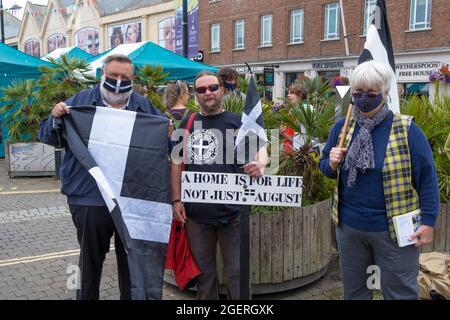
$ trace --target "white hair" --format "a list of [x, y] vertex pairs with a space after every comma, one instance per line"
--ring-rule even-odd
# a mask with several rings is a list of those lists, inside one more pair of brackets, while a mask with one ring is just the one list
[[353, 91], [357, 91], [363, 89], [371, 89], [383, 94], [385, 97], [388, 93], [390, 88], [391, 80], [391, 72], [390, 67], [384, 63], [378, 62], [372, 60], [363, 63], [357, 66], [353, 72], [351, 80], [351, 86]]

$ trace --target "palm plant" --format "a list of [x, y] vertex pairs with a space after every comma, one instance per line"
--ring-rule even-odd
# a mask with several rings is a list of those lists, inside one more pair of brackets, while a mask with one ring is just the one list
[[147, 97], [160, 111], [165, 112], [166, 110], [162, 94], [158, 91], [158, 87], [167, 84], [167, 77], [171, 74], [167, 72], [164, 72], [164, 68], [161, 66], [154, 66], [146, 65], [138, 70], [135, 81], [135, 83], [141, 86], [146, 89], [147, 93]]
[[1, 101], [5, 102], [5, 105], [0, 109], [0, 113], [5, 114], [5, 121], [4, 125], [9, 128], [9, 135], [8, 140], [12, 142], [25, 141], [37, 141], [37, 128], [42, 118], [49, 114], [42, 115], [42, 110], [33, 107], [37, 97], [35, 91], [36, 85], [36, 81], [32, 80], [26, 80], [24, 81], [14, 81], [8, 86], [3, 89]]
[[328, 98], [333, 96], [333, 90], [328, 80], [324, 78], [320, 77], [309, 78], [307, 77], [303, 77], [300, 79], [296, 80], [296, 82], [303, 84], [306, 90], [308, 95], [308, 99], [309, 103], [315, 106], [316, 104], [321, 103], [320, 101], [324, 98]]
[[2, 90], [2, 100], [5, 104], [0, 111], [7, 114], [6, 120], [6, 125], [9, 129], [9, 142], [28, 141], [37, 141], [37, 133], [39, 129], [40, 122], [49, 115], [54, 105], [59, 102], [64, 101], [74, 94], [87, 87], [90, 81], [95, 80], [91, 77], [87, 77], [84, 73], [90, 70], [89, 65], [83, 60], [75, 58], [69, 58], [64, 54], [60, 59], [56, 60], [50, 58], [49, 60], [55, 65], [51, 67], [39, 67], [42, 74], [38, 80], [15, 81]]
[[401, 113], [413, 116], [416, 123], [420, 126], [428, 141], [432, 150], [438, 177], [438, 183], [442, 202], [450, 203], [450, 161], [446, 156], [444, 150], [446, 139], [450, 131], [450, 97], [444, 96], [440, 97], [436, 97], [433, 101], [424, 96], [418, 97], [413, 95], [408, 97], [402, 102], [401, 109]]
[[43, 108], [48, 108], [48, 113], [55, 104], [65, 100], [82, 90], [88, 87], [89, 84], [96, 81], [95, 77], [87, 76], [86, 73], [91, 70], [89, 64], [83, 59], [75, 58], [77, 57], [70, 58], [66, 55], [62, 55], [58, 60], [49, 57], [49, 61], [55, 65], [52, 67], [39, 67], [42, 74], [37, 83], [39, 87], [38, 95], [40, 107]]
[[301, 102], [288, 108], [279, 111], [279, 117], [282, 124], [288, 127], [293, 128], [295, 132], [300, 133], [304, 144], [298, 149], [290, 153], [282, 153], [280, 160], [280, 168], [277, 174], [288, 175], [303, 176], [304, 199], [303, 204], [306, 205], [320, 201], [330, 197], [335, 182], [326, 178], [318, 171], [318, 163], [320, 159], [320, 154], [313, 148], [318, 145], [326, 143], [329, 131], [334, 121], [334, 112], [335, 102], [333, 98], [326, 98], [322, 96], [320, 99], [314, 98], [316, 105], [313, 107], [307, 103]]

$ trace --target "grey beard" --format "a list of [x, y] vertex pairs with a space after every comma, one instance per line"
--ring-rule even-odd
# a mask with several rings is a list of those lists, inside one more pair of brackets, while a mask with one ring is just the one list
[[124, 93], [116, 93], [118, 94], [109, 91], [105, 88], [103, 86], [104, 79], [103, 81], [103, 78], [100, 84], [100, 91], [103, 99], [108, 103], [112, 105], [116, 105], [118, 104], [125, 103], [128, 99], [130, 96], [132, 92], [132, 90], [128, 92]]

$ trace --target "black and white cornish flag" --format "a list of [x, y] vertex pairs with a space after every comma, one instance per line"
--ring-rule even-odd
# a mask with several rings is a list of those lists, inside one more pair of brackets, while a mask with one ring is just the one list
[[94, 178], [111, 214], [117, 229], [127, 249], [133, 249], [133, 240], [142, 240], [163, 243], [168, 242], [172, 218], [172, 207], [170, 203], [170, 190], [168, 170], [168, 153], [167, 132], [168, 120], [161, 117], [140, 113], [103, 107], [81, 106], [70, 108], [70, 116], [63, 118], [67, 142], [73, 153], [79, 161], [89, 172]]
[[397, 81], [395, 71], [395, 66], [394, 55], [388, 21], [385, 0], [377, 0], [374, 14], [372, 16], [372, 22], [367, 32], [364, 48], [358, 60], [358, 64], [369, 60], [373, 60], [384, 63], [391, 66], [391, 84], [389, 93], [391, 100], [389, 103], [389, 108], [396, 113], [400, 112], [398, 92], [397, 89]]
[[249, 85], [241, 121], [241, 126], [238, 132], [235, 142], [235, 149], [237, 153], [237, 157], [238, 163], [248, 163], [254, 160], [257, 151], [266, 144], [268, 140], [264, 128], [264, 123], [262, 111], [262, 106], [259, 95], [256, 88], [254, 77], [252, 75]]

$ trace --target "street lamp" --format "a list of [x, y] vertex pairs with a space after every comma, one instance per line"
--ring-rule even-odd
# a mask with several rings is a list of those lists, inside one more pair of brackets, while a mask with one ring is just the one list
[[182, 10], [183, 14], [182, 18], [183, 44], [183, 56], [187, 58], [188, 56], [188, 0], [183, 0], [182, 3]]
[[4, 26], [4, 18], [3, 5], [2, 0], [0, 0], [0, 16], [1, 34], [1, 42], [4, 43], [5, 43]]

